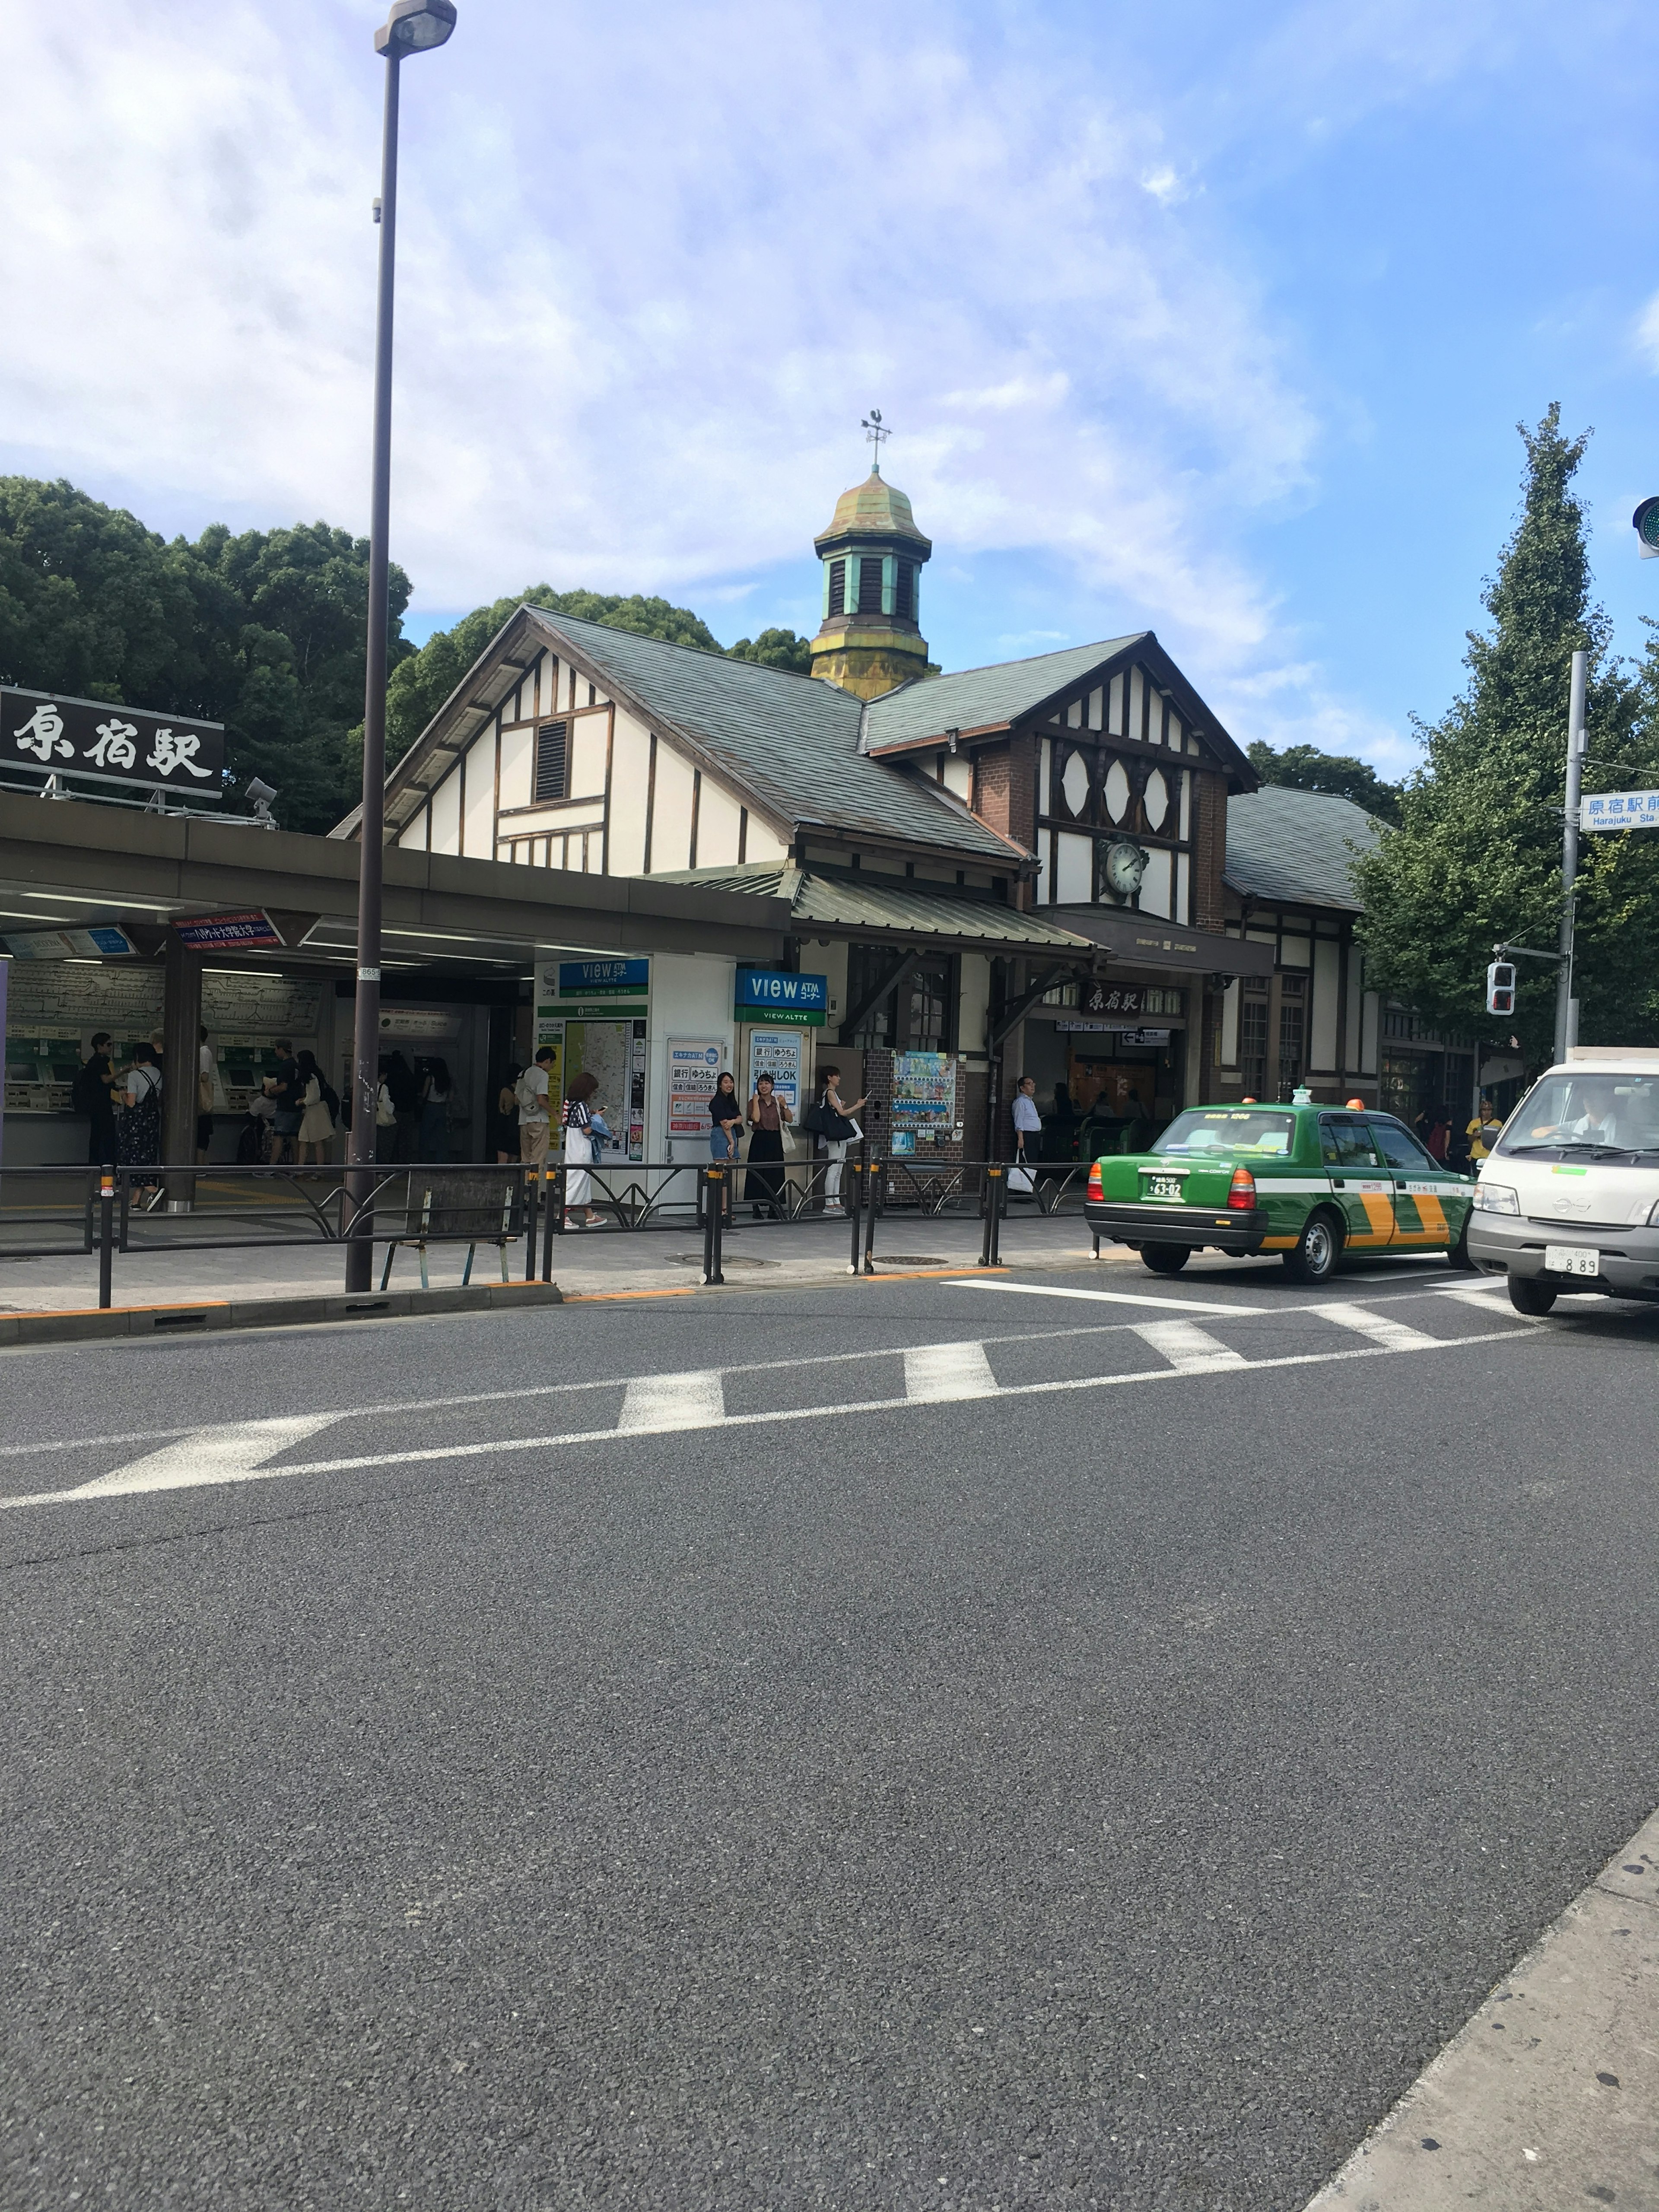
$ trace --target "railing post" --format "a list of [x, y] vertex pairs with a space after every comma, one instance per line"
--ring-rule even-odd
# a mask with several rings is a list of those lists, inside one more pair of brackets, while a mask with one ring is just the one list
[[[847, 1210], [851, 1218], [851, 1241], [849, 1272], [856, 1275], [860, 1273], [862, 1221], [868, 1154], [867, 1139], [860, 1139], [856, 1161], [850, 1164], [850, 1172], [854, 1177], [854, 1203]], [[849, 1171], [848, 1167], [843, 1167], [843, 1174]]]
[[722, 1255], [722, 1218], [724, 1199], [725, 1170], [718, 1166], [700, 1170], [700, 1179], [704, 1194], [705, 1236], [703, 1281], [706, 1285], [723, 1285]]
[[535, 1280], [538, 1233], [538, 1207], [542, 1171], [538, 1165], [533, 1176], [526, 1179], [526, 1267], [524, 1279], [527, 1283]]
[[1004, 1185], [1005, 1170], [1001, 1164], [991, 1163], [986, 1168], [985, 1222], [980, 1266], [988, 1267], [1000, 1265], [999, 1211]]
[[566, 1194], [561, 1183], [564, 1170], [562, 1164], [546, 1176], [541, 1279], [544, 1283], [551, 1280], [553, 1239], [556, 1233], [562, 1234], [564, 1225], [564, 1200]]
[[878, 1200], [880, 1186], [881, 1168], [879, 1160], [866, 1160], [865, 1165], [866, 1186], [866, 1208], [863, 1265], [862, 1273], [867, 1276], [875, 1275], [873, 1249]]
[[100, 1170], [100, 1242], [99, 1308], [106, 1310], [112, 1306], [114, 1214], [114, 1167], [106, 1163]]

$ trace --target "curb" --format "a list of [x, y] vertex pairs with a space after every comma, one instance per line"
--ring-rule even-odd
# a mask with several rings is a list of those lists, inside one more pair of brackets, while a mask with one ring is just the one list
[[537, 1282], [451, 1286], [428, 1291], [395, 1290], [351, 1296], [337, 1294], [0, 1315], [0, 1346], [128, 1337], [191, 1336], [230, 1329], [424, 1316], [563, 1304], [564, 1297], [557, 1284]]

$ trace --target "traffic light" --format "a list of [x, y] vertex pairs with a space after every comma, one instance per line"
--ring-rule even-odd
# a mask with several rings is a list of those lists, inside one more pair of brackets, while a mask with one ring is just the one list
[[1659, 557], [1659, 497], [1650, 496], [1642, 501], [1632, 514], [1632, 526], [1638, 534], [1641, 558]]
[[1516, 972], [1514, 963], [1498, 961], [1490, 964], [1486, 972], [1486, 1010], [1488, 1013], [1508, 1017], [1514, 1015], [1516, 1001]]

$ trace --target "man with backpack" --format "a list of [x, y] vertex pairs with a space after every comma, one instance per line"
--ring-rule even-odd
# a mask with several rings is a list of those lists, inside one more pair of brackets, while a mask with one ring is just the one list
[[550, 1123], [549, 1111], [550, 1072], [555, 1055], [552, 1048], [544, 1046], [538, 1050], [532, 1065], [522, 1072], [515, 1086], [518, 1110], [520, 1162], [544, 1170], [548, 1153]]
[[92, 1036], [87, 1060], [76, 1075], [70, 1098], [75, 1110], [89, 1117], [88, 1164], [95, 1166], [115, 1162], [118, 1158], [118, 1139], [113, 1099], [115, 1076], [111, 1049], [112, 1041], [108, 1032], [100, 1031]]

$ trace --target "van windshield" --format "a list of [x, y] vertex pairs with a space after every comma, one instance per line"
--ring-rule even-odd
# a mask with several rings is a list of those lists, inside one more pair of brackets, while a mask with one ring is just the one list
[[1504, 1156], [1597, 1159], [1628, 1164], [1659, 1159], [1659, 1077], [1584, 1072], [1547, 1076], [1513, 1112], [1493, 1151]]
[[1259, 1156], [1289, 1157], [1294, 1147], [1294, 1117], [1287, 1113], [1245, 1109], [1189, 1109], [1178, 1115], [1151, 1148], [1154, 1154], [1188, 1157], [1207, 1152], [1249, 1152]]

